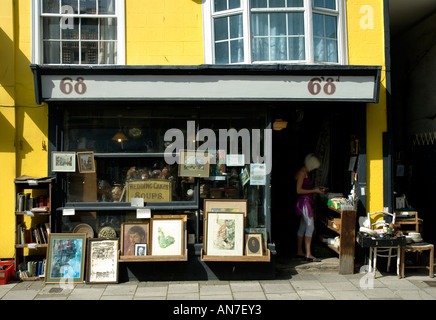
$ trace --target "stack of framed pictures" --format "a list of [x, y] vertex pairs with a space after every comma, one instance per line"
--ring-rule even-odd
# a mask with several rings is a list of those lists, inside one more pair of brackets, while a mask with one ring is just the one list
[[122, 223], [121, 228], [120, 262], [163, 261], [187, 261], [186, 236], [186, 227], [187, 215], [156, 215], [142, 222]]
[[266, 231], [262, 228], [245, 228], [245, 223], [247, 216], [247, 200], [237, 199], [228, 200], [226, 199], [205, 199], [203, 208], [204, 212], [204, 227], [202, 256], [201, 257], [203, 261], [261, 261], [266, 262], [270, 261], [270, 253], [266, 246]]

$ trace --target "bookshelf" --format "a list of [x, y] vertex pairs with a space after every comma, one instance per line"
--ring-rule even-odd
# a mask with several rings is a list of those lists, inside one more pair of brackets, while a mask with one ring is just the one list
[[50, 233], [52, 225], [52, 192], [53, 178], [39, 178], [24, 176], [14, 179], [16, 200], [15, 207], [15, 275], [22, 280], [43, 280], [44, 276], [46, 252], [48, 245], [48, 237]]

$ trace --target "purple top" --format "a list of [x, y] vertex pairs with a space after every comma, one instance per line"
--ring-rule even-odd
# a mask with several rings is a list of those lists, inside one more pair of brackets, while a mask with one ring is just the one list
[[[303, 208], [306, 207], [307, 209], [308, 217], [313, 217], [313, 213], [311, 205], [312, 201], [312, 194], [303, 194], [298, 197], [296, 205], [296, 214], [301, 216], [302, 214], [303, 216]], [[311, 181], [309, 177], [305, 177], [303, 181], [302, 189], [308, 190], [312, 189], [310, 188], [311, 184]]]

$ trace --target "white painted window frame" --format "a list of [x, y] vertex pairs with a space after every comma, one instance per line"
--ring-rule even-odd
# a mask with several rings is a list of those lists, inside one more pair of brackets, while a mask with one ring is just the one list
[[[31, 26], [32, 30], [31, 47], [31, 62], [34, 64], [43, 64], [43, 49], [42, 40], [43, 38], [42, 21], [43, 16], [42, 11], [41, 0], [31, 0]], [[125, 27], [125, 0], [116, 0], [116, 8], [117, 28], [117, 61], [116, 65], [126, 65], [126, 50]], [[81, 18], [96, 18], [96, 15], [79, 14]], [[98, 15], [98, 17], [113, 17], [113, 15]], [[79, 17], [79, 15], [74, 15], [74, 17]], [[64, 64], [55, 64], [59, 66]], [[85, 63], [80, 65], [86, 65]]]
[[[305, 18], [305, 42], [306, 60], [290, 61], [260, 61], [253, 62], [251, 56], [251, 42], [250, 19], [251, 13], [249, 0], [241, 0], [241, 8], [223, 11], [216, 13], [213, 12], [213, 0], [203, 0], [203, 17], [204, 55], [206, 64], [214, 64], [214, 41], [213, 18], [221, 16], [227, 16], [238, 13], [242, 13], [243, 17], [244, 41], [244, 60], [243, 64], [267, 64], [276, 63], [309, 64], [348, 65], [348, 60], [346, 18], [346, 7], [345, 0], [336, 0], [336, 6], [337, 10], [314, 8], [313, 4], [313, 0], [304, 0], [304, 7], [300, 10], [304, 10]], [[314, 62], [313, 35], [313, 12], [338, 16], [338, 62]], [[278, 11], [284, 9], [276, 9]], [[265, 11], [261, 9], [258, 11]]]

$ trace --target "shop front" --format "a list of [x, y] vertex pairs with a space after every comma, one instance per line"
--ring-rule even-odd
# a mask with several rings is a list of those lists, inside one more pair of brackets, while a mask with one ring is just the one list
[[[34, 76], [37, 103], [46, 102], [49, 107], [48, 175], [55, 177], [53, 230], [57, 233], [73, 233], [84, 229], [90, 238], [120, 238], [120, 278], [158, 279], [273, 278], [276, 255], [291, 249], [286, 239], [292, 236], [293, 194], [293, 174], [306, 152], [318, 152], [324, 156], [324, 174], [319, 177], [333, 192], [347, 193], [352, 183], [349, 178], [352, 170], [360, 187], [359, 202], [365, 212], [366, 201], [363, 187], [366, 183], [365, 141], [366, 131], [365, 111], [366, 103], [378, 102], [381, 67], [368, 66], [307, 66], [285, 65], [215, 66], [120, 66], [104, 67], [31, 65]], [[127, 248], [128, 230], [135, 224], [145, 227], [150, 236], [137, 244], [145, 244], [145, 256]], [[238, 237], [215, 242], [222, 232], [213, 223], [223, 220], [222, 227], [231, 221]], [[165, 223], [178, 220], [182, 222], [182, 230], [175, 239], [163, 232]], [[355, 166], [349, 171], [349, 155], [350, 137], [359, 142]], [[181, 241], [181, 250], [158, 255], [159, 250], [175, 242]], [[248, 239], [255, 239], [260, 234], [260, 248], [248, 248]], [[287, 129], [277, 130], [277, 124], [287, 122]], [[159, 225], [159, 235], [155, 237]]]

